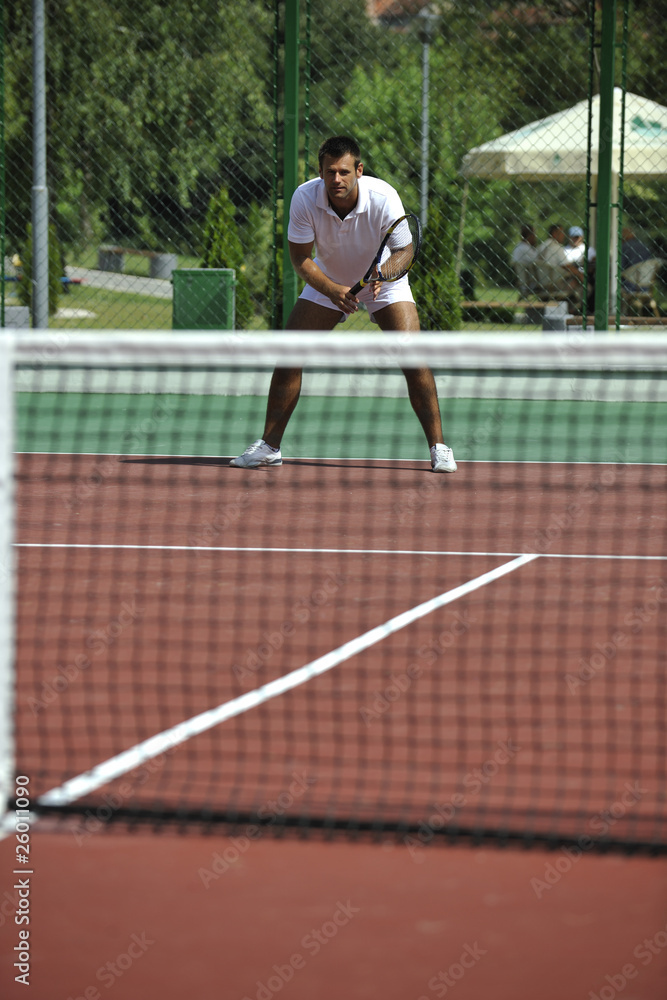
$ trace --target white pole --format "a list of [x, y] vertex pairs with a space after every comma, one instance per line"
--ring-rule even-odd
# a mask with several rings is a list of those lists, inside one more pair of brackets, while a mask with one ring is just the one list
[[589, 244], [591, 248], [596, 248], [597, 222], [597, 192], [598, 182], [597, 174], [591, 175], [591, 205], [589, 211]]
[[464, 233], [466, 212], [469, 187], [469, 179], [466, 177], [464, 184], [463, 196], [462, 197], [456, 258], [456, 274], [457, 280], [460, 279], [462, 264], [464, 244]]
[[434, 26], [437, 20], [437, 15], [426, 5], [419, 14], [419, 36], [422, 43], [422, 97], [421, 120], [421, 178], [420, 201], [420, 214], [422, 226], [426, 228], [428, 218], [430, 138], [429, 134], [430, 122], [430, 47], [432, 39]]
[[619, 223], [618, 198], [619, 196], [619, 173], [613, 170], [612, 175], [612, 193], [611, 197], [612, 205], [611, 211], [610, 234], [610, 327], [611, 325], [611, 317], [615, 316], [617, 300], [617, 279]]

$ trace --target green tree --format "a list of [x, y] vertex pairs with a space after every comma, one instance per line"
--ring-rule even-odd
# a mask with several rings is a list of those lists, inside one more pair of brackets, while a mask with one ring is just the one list
[[283, 245], [284, 226], [283, 221], [283, 213], [284, 199], [277, 199], [275, 218], [270, 219], [270, 236], [267, 229], [267, 241], [270, 248], [268, 264], [266, 268], [266, 292], [263, 311], [267, 324], [269, 328], [283, 328], [288, 316], [283, 316], [283, 290], [284, 286], [283, 279], [284, 268]]
[[235, 220], [235, 211], [227, 190], [224, 187], [211, 199], [204, 229], [202, 261], [201, 268], [230, 268], [236, 271], [236, 328], [244, 329], [249, 326], [253, 311], [245, 269], [244, 255]]
[[431, 203], [421, 258], [415, 263], [413, 285], [423, 330], [460, 330], [462, 320], [461, 307], [461, 294], [455, 268], [458, 212], [458, 193], [451, 186], [441, 191], [438, 199]]
[[[273, 21], [272, 4], [258, 0], [153, 0], [141, 5], [125, 0], [46, 0], [48, 162], [51, 204], [78, 205], [78, 228], [83, 240], [91, 240], [104, 208], [106, 230], [96, 237], [123, 235], [141, 245], [163, 250], [167, 244], [187, 241], [193, 214], [200, 208], [204, 216], [208, 197], [226, 173], [235, 180], [234, 201], [240, 203], [246, 178], [257, 184], [266, 166], [258, 147], [270, 148], [273, 123], [269, 43]], [[29, 173], [31, 91], [31, 4], [6, 4], [9, 45], [7, 71], [17, 123], [7, 135], [7, 174], [9, 179]], [[28, 195], [16, 184], [18, 198], [9, 207], [20, 232], [29, 213]], [[202, 202], [193, 202], [203, 187], [207, 193]]]

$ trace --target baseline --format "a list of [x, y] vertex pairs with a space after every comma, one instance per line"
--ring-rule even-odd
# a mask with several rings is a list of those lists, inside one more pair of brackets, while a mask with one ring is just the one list
[[[14, 451], [16, 456], [86, 457], [98, 459], [103, 458], [129, 459], [134, 460], [148, 459], [173, 460], [174, 464], [183, 459], [207, 459], [221, 461], [235, 456], [222, 456], [218, 453], [175, 455], [152, 453], [88, 452], [35, 451]], [[577, 465], [607, 465], [663, 467], [667, 462], [654, 462], [599, 460], [580, 460], [570, 459], [566, 460], [514, 459], [457, 459], [457, 464], [466, 465], [540, 465], [548, 466]], [[318, 462], [323, 463], [333, 462], [338, 463], [388, 463], [397, 465], [418, 462], [425, 466], [429, 463], [421, 456], [416, 455], [412, 458], [340, 457], [306, 456], [290, 457], [283, 460], [286, 465]]]
[[34, 548], [45, 549], [50, 548], [77, 549], [171, 551], [230, 552], [282, 553], [295, 554], [378, 555], [441, 556], [463, 556], [493, 558], [517, 558], [525, 554], [533, 557], [561, 559], [606, 559], [646, 561], [662, 561], [667, 559], [667, 555], [644, 555], [604, 553], [589, 554], [585, 553], [515, 552], [496, 551], [491, 552], [460, 550], [427, 550], [332, 548], [307, 548], [260, 546], [207, 546], [130, 544], [110, 543], [46, 543], [14, 542], [14, 548]]

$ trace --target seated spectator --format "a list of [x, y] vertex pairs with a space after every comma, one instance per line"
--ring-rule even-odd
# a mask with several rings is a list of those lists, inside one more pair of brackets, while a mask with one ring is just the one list
[[[649, 248], [638, 238], [630, 227], [624, 227], [622, 231], [622, 241], [620, 266], [621, 272], [626, 271], [631, 266], [652, 258], [653, 254]], [[622, 277], [622, 286], [624, 290], [631, 292], [636, 292], [640, 290], [636, 285]]]
[[[569, 245], [565, 247], [565, 253], [569, 263], [576, 265], [581, 273], [583, 281], [585, 246], [584, 239], [584, 230], [578, 226], [572, 226], [568, 231]], [[596, 251], [594, 247], [589, 246], [587, 258], [588, 262], [587, 273], [587, 297], [589, 312], [594, 306], [594, 294]]]
[[584, 232], [582, 228], [577, 226], [573, 226], [568, 230], [569, 244], [565, 248], [565, 253], [568, 261], [581, 266], [585, 252], [584, 239]]
[[583, 273], [579, 266], [568, 259], [565, 246], [566, 236], [561, 224], [552, 224], [549, 229], [549, 238], [538, 247], [535, 264], [538, 286], [538, 292], [542, 298], [566, 299], [574, 304], [580, 298]]
[[514, 249], [511, 256], [511, 262], [515, 272], [520, 295], [525, 297], [534, 293], [536, 281], [534, 270], [534, 265], [537, 254], [536, 236], [532, 225], [522, 225], [521, 230], [521, 240]]

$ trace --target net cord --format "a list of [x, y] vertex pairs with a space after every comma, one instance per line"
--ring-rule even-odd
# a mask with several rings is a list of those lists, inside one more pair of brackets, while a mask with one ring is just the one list
[[577, 332], [547, 335], [490, 333], [477, 335], [446, 333], [350, 334], [329, 334], [313, 331], [260, 334], [240, 332], [226, 333], [191, 331], [160, 331], [159, 338], [150, 333], [99, 330], [69, 332], [63, 336], [45, 331], [23, 332], [6, 340], [13, 364], [40, 369], [51, 366], [83, 365], [105, 367], [131, 365], [194, 367], [231, 366], [271, 367], [278, 363], [296, 367], [321, 365], [344, 369], [370, 366], [379, 369], [425, 366], [447, 369], [506, 370], [546, 369], [551, 370], [609, 370], [661, 372], [667, 370], [667, 352], [664, 334]]

